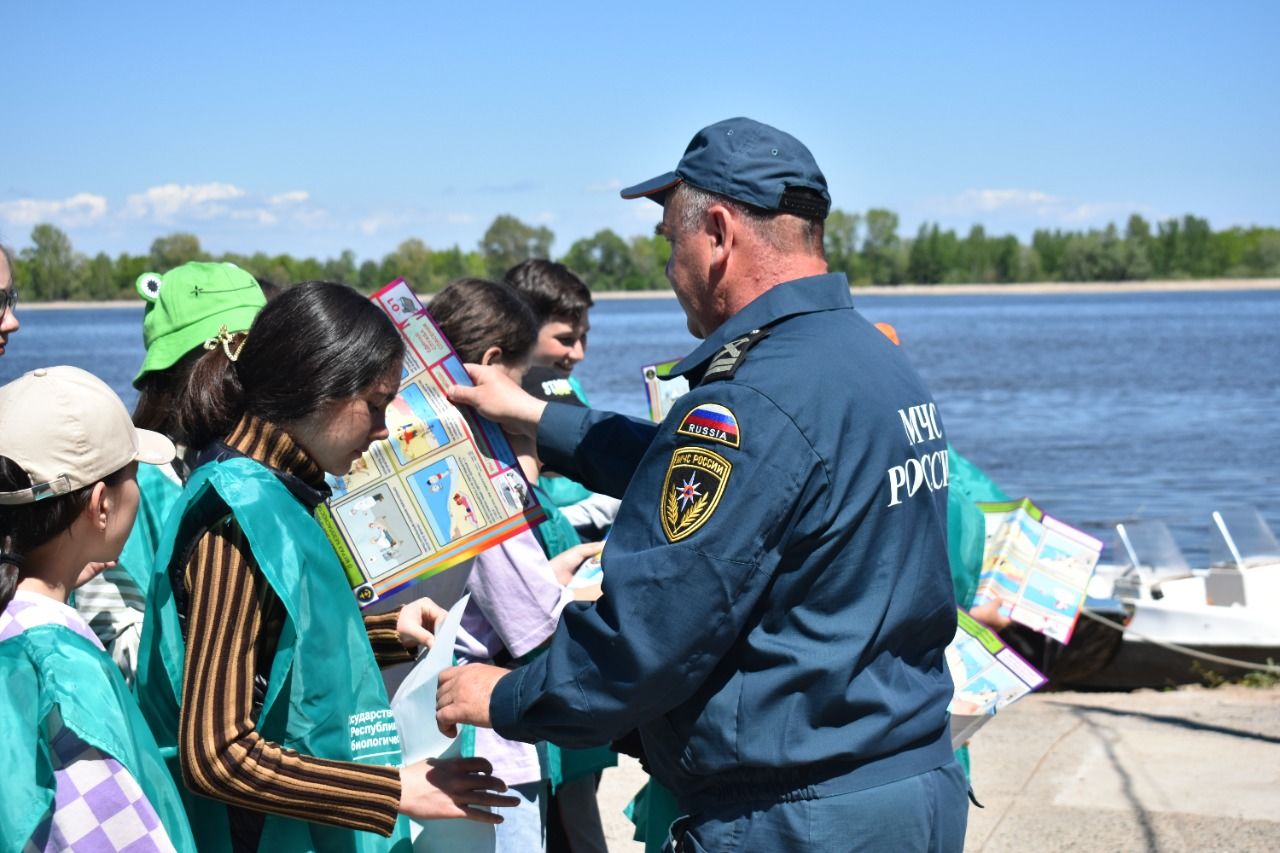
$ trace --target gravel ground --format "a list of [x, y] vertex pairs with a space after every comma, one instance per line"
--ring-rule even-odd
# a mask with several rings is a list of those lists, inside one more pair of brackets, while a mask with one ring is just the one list
[[[1003, 713], [977, 734], [971, 745], [975, 790], [985, 809], [970, 808], [966, 851], [1280, 851], [1280, 690], [1229, 686], [1215, 689], [1186, 688], [1170, 692], [1096, 693], [1056, 693], [1033, 695]], [[643, 846], [631, 840], [632, 827], [620, 811], [646, 778], [636, 762], [624, 757], [619, 767], [605, 772], [599, 795], [610, 853], [639, 853]]]

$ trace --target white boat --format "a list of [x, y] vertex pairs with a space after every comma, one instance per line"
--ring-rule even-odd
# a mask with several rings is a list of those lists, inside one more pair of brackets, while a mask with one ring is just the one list
[[1274, 666], [1280, 661], [1280, 545], [1260, 515], [1253, 509], [1216, 512], [1212, 515], [1210, 561], [1208, 568], [1191, 568], [1164, 523], [1155, 521], [1117, 523], [1114, 552], [1118, 562], [1100, 564], [1089, 587], [1086, 617], [1124, 624], [1124, 634], [1106, 661], [1096, 672], [1054, 681], [1071, 686], [1125, 688], [1195, 682], [1218, 676], [1238, 679], [1249, 667], [1232, 666], [1214, 658]]

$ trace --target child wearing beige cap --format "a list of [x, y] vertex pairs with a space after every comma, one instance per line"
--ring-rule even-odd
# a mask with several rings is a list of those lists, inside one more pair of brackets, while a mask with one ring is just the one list
[[0, 727], [14, 748], [6, 750], [4, 796], [0, 801], [0, 837], [16, 849], [195, 850], [179, 796], [150, 732], [120, 674], [83, 618], [66, 601], [89, 565], [114, 562], [131, 530], [138, 506], [137, 463], [164, 464], [173, 459], [174, 447], [165, 436], [135, 428], [119, 398], [101, 381], [83, 370], [66, 366], [36, 369], [0, 389], [0, 642]]

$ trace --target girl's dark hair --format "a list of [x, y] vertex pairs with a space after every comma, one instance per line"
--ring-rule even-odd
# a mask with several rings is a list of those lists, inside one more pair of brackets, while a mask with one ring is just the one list
[[527, 358], [536, 343], [539, 325], [532, 308], [513, 288], [505, 284], [481, 279], [463, 278], [451, 282], [430, 301], [429, 312], [464, 362], [479, 363], [487, 349], [495, 345], [501, 349], [504, 364]]
[[180, 444], [187, 444], [186, 436], [182, 434], [177, 423], [175, 401], [188, 384], [195, 365], [206, 352], [199, 348], [189, 352], [170, 367], [146, 374], [138, 383], [139, 397], [131, 419], [136, 427], [162, 433]]
[[589, 288], [579, 275], [563, 264], [543, 259], [527, 259], [505, 272], [504, 281], [515, 289], [531, 304], [540, 326], [552, 320], [560, 320], [574, 324], [581, 323], [593, 302]]
[[[18, 582], [24, 574], [22, 559], [31, 549], [41, 546], [69, 529], [86, 507], [93, 485], [67, 493], [22, 505], [0, 505], [0, 610], [7, 606], [12, 598]], [[8, 457], [0, 456], [0, 491], [15, 491], [29, 488], [32, 484], [25, 470]], [[120, 482], [129, 466], [125, 467], [103, 479], [108, 486], [115, 486]]]
[[330, 401], [354, 397], [379, 378], [400, 370], [405, 345], [394, 324], [374, 303], [348, 286], [326, 282], [307, 282], [290, 288], [269, 302], [256, 317], [246, 337], [238, 334], [227, 344], [204, 353], [193, 365], [190, 378], [175, 403], [177, 430], [191, 448], [199, 449], [229, 434], [243, 415], [251, 414], [279, 426], [304, 418]]
[[[184, 447], [191, 447], [190, 437], [183, 432], [177, 418], [176, 401], [191, 382], [197, 363], [203, 361], [204, 365], [197, 378], [200, 382], [220, 384], [224, 381], [226, 359], [198, 347], [188, 352], [170, 367], [148, 373], [138, 383], [139, 396], [132, 418], [136, 427], [162, 433]], [[264, 279], [257, 279], [259, 286], [268, 302], [284, 292], [284, 288]], [[233, 348], [243, 342], [244, 333], [234, 333]]]

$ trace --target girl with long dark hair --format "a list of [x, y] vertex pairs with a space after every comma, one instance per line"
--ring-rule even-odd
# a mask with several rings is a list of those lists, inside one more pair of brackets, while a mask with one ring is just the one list
[[156, 560], [138, 673], [139, 698], [161, 744], [175, 746], [193, 828], [207, 850], [398, 850], [409, 844], [405, 815], [420, 818], [462, 817], [495, 823], [501, 819], [475, 807], [513, 804], [483, 758], [399, 767], [399, 742], [378, 666], [408, 661], [444, 612], [425, 599], [405, 605], [399, 612], [362, 618], [337, 557], [312, 513], [328, 495], [324, 474], [344, 475], [372, 441], [387, 437], [384, 411], [398, 391], [404, 345], [393, 324], [368, 300], [345, 285], [311, 282], [290, 289], [264, 307], [244, 339], [213, 348], [197, 363], [175, 411], [191, 446], [207, 448], [178, 501]]

